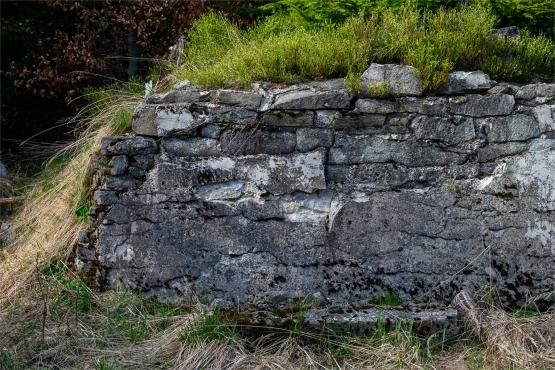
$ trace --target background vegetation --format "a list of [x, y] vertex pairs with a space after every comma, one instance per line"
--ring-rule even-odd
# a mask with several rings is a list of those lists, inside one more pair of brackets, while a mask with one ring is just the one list
[[[321, 2], [310, 1], [305, 3], [291, 0], [285, 0], [262, 7], [277, 13], [264, 19], [254, 26], [241, 30], [223, 15], [211, 12], [196, 21], [188, 33], [188, 41], [183, 64], [175, 73], [179, 79], [187, 78], [197, 84], [209, 87], [237, 86], [244, 87], [254, 81], [295, 82], [305, 79], [347, 76], [352, 85], [371, 62], [395, 62], [415, 66], [426, 90], [433, 91], [444, 83], [449, 72], [455, 69], [472, 70], [483, 70], [496, 80], [525, 80], [535, 77], [552, 78], [555, 67], [555, 45], [551, 39], [541, 34], [533, 35], [524, 30], [521, 38], [506, 40], [489, 36], [497, 21], [492, 9], [479, 3], [448, 9], [443, 7], [433, 10], [416, 6], [387, 7], [382, 10], [377, 3], [375, 10], [369, 13], [360, 4], [369, 2], [355, 1], [343, 3], [332, 1], [330, 8], [322, 8]], [[350, 15], [356, 11], [361, 11], [356, 15]]]

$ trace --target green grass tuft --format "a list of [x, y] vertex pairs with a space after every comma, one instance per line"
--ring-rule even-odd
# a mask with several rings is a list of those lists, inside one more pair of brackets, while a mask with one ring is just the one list
[[426, 91], [432, 91], [440, 87], [446, 80], [448, 73], [455, 69], [471, 70], [482, 69], [492, 77], [508, 80], [524, 80], [537, 76], [553, 79], [552, 72], [555, 67], [555, 46], [549, 38], [525, 33], [520, 40], [512, 40], [506, 43], [488, 37], [488, 33], [497, 23], [489, 8], [475, 4], [450, 9], [440, 9], [433, 12], [417, 10], [413, 7], [407, 6], [394, 10], [390, 9], [375, 13], [367, 17], [360, 15], [349, 18], [340, 24], [324, 23], [308, 26], [297, 17], [277, 14], [266, 18], [250, 29], [241, 30], [222, 15], [212, 12], [201, 18], [193, 25], [185, 51], [184, 64], [174, 72], [178, 79], [188, 79], [198, 85], [210, 88], [233, 87], [246, 87], [254, 81], [264, 81], [293, 83], [305, 80], [338, 77], [346, 77], [346, 83], [354, 94], [360, 90], [356, 80], [371, 62], [408, 64], [415, 67]]
[[192, 327], [187, 328], [181, 336], [181, 341], [185, 344], [203, 343], [213, 341], [227, 341], [237, 336], [236, 328], [223, 322], [220, 316], [216, 313], [209, 313], [200, 320], [194, 323]]

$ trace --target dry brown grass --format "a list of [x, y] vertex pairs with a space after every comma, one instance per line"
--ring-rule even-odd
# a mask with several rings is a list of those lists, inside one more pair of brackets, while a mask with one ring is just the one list
[[[91, 174], [90, 156], [99, 146], [100, 138], [115, 134], [114, 124], [115, 112], [122, 109], [132, 109], [141, 100], [140, 96], [122, 92], [119, 96], [114, 96], [109, 105], [99, 100], [96, 106], [90, 106], [85, 109], [75, 118], [85, 129], [81, 138], [62, 150], [59, 154], [71, 154], [72, 158], [50, 181], [53, 185], [45, 189], [42, 183], [37, 183], [28, 194], [25, 201], [13, 219], [14, 239], [9, 242], [0, 259], [0, 312], [25, 293], [35, 280], [36, 273], [57, 259], [67, 260], [71, 253], [79, 230], [86, 225], [75, 217], [75, 208], [82, 194], [87, 192]], [[91, 117], [89, 113], [94, 110], [95, 115]], [[98, 109], [99, 104], [105, 107]]]

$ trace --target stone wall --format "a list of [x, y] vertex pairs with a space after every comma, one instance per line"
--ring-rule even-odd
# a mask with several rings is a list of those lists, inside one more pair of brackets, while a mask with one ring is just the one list
[[97, 160], [98, 170], [94, 180], [94, 205], [90, 213], [90, 229], [81, 233], [76, 265], [100, 287], [123, 286], [180, 302], [188, 302], [193, 296], [228, 307], [234, 304], [248, 306], [310, 296], [328, 304], [357, 301], [370, 302], [391, 293], [404, 302], [438, 305], [448, 303], [460, 289], [489, 290], [504, 305], [517, 306], [533, 300], [543, 309], [555, 305], [555, 84], [540, 83], [521, 86], [494, 82], [481, 72], [454, 72], [438, 94], [424, 97], [411, 67], [372, 64], [362, 77], [360, 97], [354, 98], [341, 80], [318, 81], [294, 86], [255, 85], [251, 91], [203, 91], [183, 81], [168, 93], [150, 95], [134, 114], [132, 135], [104, 138]]

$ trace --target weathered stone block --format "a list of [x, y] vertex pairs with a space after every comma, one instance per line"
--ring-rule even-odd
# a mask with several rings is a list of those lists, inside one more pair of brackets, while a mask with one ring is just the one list
[[196, 195], [200, 198], [208, 201], [217, 200], [221, 200], [236, 199], [243, 195], [245, 188], [245, 183], [238, 181], [232, 181], [223, 183], [207, 185], [201, 186], [196, 189]]
[[519, 154], [525, 152], [529, 146], [525, 143], [519, 142], [509, 142], [507, 143], [499, 143], [497, 144], [493, 143], [486, 146], [482, 148], [478, 149], [478, 162], [485, 162], [511, 155]]
[[216, 97], [216, 101], [218, 104], [236, 106], [241, 106], [250, 109], [256, 110], [260, 106], [263, 96], [257, 92], [249, 91], [223, 90], [218, 90]]
[[548, 105], [546, 106], [539, 106], [533, 108], [532, 113], [534, 117], [538, 122], [539, 126], [541, 132], [548, 132], [555, 131], [555, 105]]
[[340, 109], [349, 108], [350, 104], [350, 94], [344, 84], [342, 79], [321, 82], [315, 82], [310, 84], [297, 86], [286, 89], [282, 92], [277, 92], [274, 97], [269, 109], [276, 110], [306, 110], [329, 109]]
[[442, 118], [438, 117], [418, 116], [413, 120], [411, 125], [415, 136], [417, 139], [436, 140], [455, 145], [475, 139], [476, 135], [475, 133], [473, 119], [466, 117]]
[[392, 140], [376, 136], [358, 136], [336, 135], [335, 142], [330, 150], [329, 155], [328, 163], [333, 164], [349, 164], [394, 162], [408, 166], [414, 167], [429, 166], [438, 166], [445, 165], [449, 163], [458, 163], [462, 161], [461, 155], [452, 152], [444, 151], [436, 147], [422, 145], [412, 141], [404, 141]]
[[395, 103], [391, 101], [387, 100], [369, 99], [358, 99], [355, 104], [355, 110], [362, 113], [385, 114], [396, 112], [398, 108], [397, 108]]
[[310, 151], [319, 147], [330, 147], [333, 143], [334, 131], [330, 129], [312, 128], [299, 128], [297, 131], [296, 142], [296, 146], [297, 150], [303, 152]]
[[448, 111], [448, 102], [446, 98], [438, 97], [428, 97], [424, 98], [408, 97], [402, 97], [397, 99], [399, 107], [398, 110], [400, 112], [408, 112], [424, 114], [429, 115], [445, 115]]
[[360, 114], [355, 111], [351, 111], [341, 116], [335, 118], [333, 125], [334, 129], [342, 129], [347, 133], [356, 134], [375, 133], [380, 131], [385, 121], [386, 117], [385, 115], [368, 114]]
[[260, 130], [252, 128], [253, 129], [231, 130], [225, 131], [220, 140], [223, 152], [228, 155], [234, 156], [265, 153], [266, 154], [285, 154], [292, 153], [295, 149], [295, 134], [290, 132], [270, 131]]
[[127, 156], [123, 155], [118, 155], [120, 156], [115, 156], [111, 158], [108, 164], [110, 168], [110, 173], [114, 176], [121, 175], [125, 173], [129, 165], [128, 161]]
[[275, 112], [267, 112], [263, 114], [261, 120], [261, 124], [265, 126], [276, 127], [293, 127], [312, 126], [314, 119], [314, 113], [309, 111], [279, 111]]
[[492, 87], [494, 83], [490, 80], [489, 76], [481, 71], [473, 71], [469, 72], [461, 71], [456, 71], [448, 74], [448, 78], [443, 87], [438, 90], [438, 93], [443, 94], [456, 94], [479, 91], [487, 90]]
[[273, 194], [279, 194], [290, 193], [295, 191], [312, 192], [316, 190], [326, 189], [324, 172], [325, 156], [323, 152], [318, 151], [301, 154], [296, 154], [285, 156], [262, 156], [245, 157], [238, 160], [236, 168], [236, 178], [242, 180], [251, 182], [261, 189], [269, 192]]
[[541, 97], [550, 98], [555, 97], [555, 83], [539, 83], [533, 84], [525, 85], [517, 89], [515, 96], [518, 99], [529, 100]]
[[504, 94], [497, 94], [488, 96], [474, 95], [469, 95], [458, 97], [449, 98], [450, 110], [454, 114], [465, 115], [475, 117], [506, 115], [511, 113], [515, 104], [515, 100], [512, 95]]
[[105, 156], [126, 155], [131, 156], [141, 154], [154, 154], [157, 150], [157, 144], [153, 139], [136, 136], [117, 136], [115, 137], [104, 137], [101, 141], [101, 154]]
[[118, 197], [116, 193], [117, 192], [112, 191], [96, 190], [93, 194], [93, 201], [98, 205], [105, 206], [115, 204], [117, 203], [119, 198]]
[[422, 95], [422, 88], [420, 80], [416, 77], [414, 68], [410, 66], [404, 66], [392, 64], [381, 65], [381, 64], [372, 63], [368, 69], [362, 74], [361, 81], [361, 87], [360, 91], [361, 97], [390, 96], [395, 96], [408, 95], [417, 96]]
[[491, 117], [485, 119], [485, 127], [488, 139], [491, 142], [523, 141], [540, 135], [540, 130], [538, 122], [534, 118], [524, 114], [518, 114], [499, 118]]
[[161, 144], [163, 149], [168, 153], [172, 155], [186, 157], [206, 157], [217, 156], [221, 154], [221, 150], [218, 141], [214, 139], [204, 138], [190, 138], [186, 139], [172, 138], [163, 138]]
[[189, 109], [191, 106], [182, 104], [174, 104], [156, 110], [154, 122], [156, 129], [156, 136], [164, 136], [169, 134], [190, 132], [200, 126], [201, 124]]

